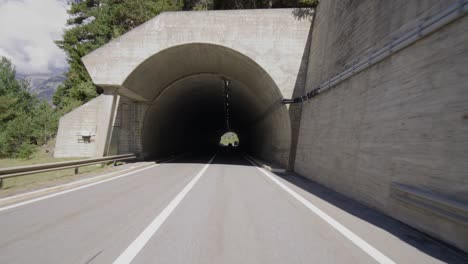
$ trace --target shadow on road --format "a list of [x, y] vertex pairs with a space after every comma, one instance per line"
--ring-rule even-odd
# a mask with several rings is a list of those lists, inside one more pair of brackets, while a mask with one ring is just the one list
[[[468, 263], [468, 254], [458, 249], [419, 231], [407, 225], [341, 194], [334, 191], [293, 172], [285, 173], [274, 173], [279, 177], [303, 190], [308, 192], [337, 207], [361, 219], [390, 233], [401, 240], [428, 255], [447, 263]], [[222, 148], [216, 151], [216, 157], [211, 164], [218, 164], [253, 167], [253, 165], [244, 158], [241, 151], [234, 148]], [[206, 164], [210, 158], [214, 155], [215, 151], [211, 150], [197, 153], [189, 153], [171, 158], [163, 163], [176, 164], [191, 164], [195, 163], [202, 164]]]
[[185, 153], [185, 154], [167, 158], [162, 160], [162, 162], [172, 164], [195, 164], [206, 164], [210, 159], [216, 152], [216, 156], [212, 163], [213, 164], [235, 165], [244, 166], [252, 166], [252, 164], [243, 158], [241, 150], [236, 148], [230, 147], [223, 147], [216, 150], [212, 150], [200, 151], [196, 153]]
[[406, 243], [414, 247], [428, 255], [447, 263], [468, 263], [468, 254], [441, 241], [419, 231], [401, 222], [375, 210], [345, 196], [321, 185], [295, 173], [284, 173], [276, 175], [302, 189], [355, 216], [371, 224], [387, 231]]

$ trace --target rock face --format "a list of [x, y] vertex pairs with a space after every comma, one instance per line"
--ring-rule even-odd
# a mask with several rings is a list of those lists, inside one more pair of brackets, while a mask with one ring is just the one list
[[63, 74], [58, 74], [51, 77], [50, 75], [32, 75], [18, 76], [18, 77], [27, 81], [30, 83], [30, 89], [29, 87], [31, 93], [37, 95], [39, 99], [45, 100], [51, 103], [53, 96], [57, 88], [66, 78]]

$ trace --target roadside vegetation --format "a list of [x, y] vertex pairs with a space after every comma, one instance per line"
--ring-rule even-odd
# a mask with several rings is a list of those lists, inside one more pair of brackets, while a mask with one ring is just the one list
[[36, 151], [37, 147], [46, 144], [56, 133], [58, 121], [61, 112], [49, 105], [47, 102], [39, 100], [36, 96], [32, 95], [28, 92], [28, 84], [27, 82], [16, 79], [16, 75], [15, 68], [8, 59], [1, 57], [0, 60], [0, 158], [19, 158], [23, 159], [28, 158]]
[[[56, 183], [69, 181], [73, 179], [81, 177], [85, 174], [92, 172], [97, 172], [106, 168], [108, 166], [103, 167], [100, 165], [94, 165], [84, 166], [79, 168], [79, 175], [75, 175], [74, 169], [69, 169], [53, 171], [10, 178], [4, 179], [2, 183], [2, 195], [6, 195], [9, 193], [15, 193], [24, 189], [34, 189], [34, 188], [46, 185], [53, 185]], [[81, 158], [53, 158], [52, 151], [55, 144], [54, 140], [50, 140], [47, 144], [37, 147], [36, 151], [27, 159], [9, 158], [0, 159], [0, 168], [22, 166], [55, 162], [76, 160]]]
[[[67, 169], [47, 172], [28, 175], [17, 177], [8, 178], [3, 180], [2, 185], [2, 190], [6, 190], [10, 189], [14, 191], [19, 188], [20, 189], [25, 187], [29, 188], [33, 188], [41, 185], [45, 183], [53, 183], [59, 181], [67, 180], [77, 178], [86, 173], [95, 172], [105, 169], [100, 165], [90, 165], [88, 166], [84, 166], [79, 168], [79, 174], [75, 174], [73, 169]], [[68, 159], [62, 159], [57, 161], [64, 161]], [[38, 159], [35, 161], [39, 161], [42, 159]], [[55, 162], [58, 160], [54, 160], [51, 162]]]
[[55, 144], [55, 140], [50, 140], [44, 145], [36, 148], [36, 151], [30, 155], [28, 159], [12, 158], [6, 158], [0, 159], [0, 168], [11, 167], [23, 166], [30, 165], [47, 163], [65, 161], [73, 160], [77, 160], [81, 158], [54, 158], [52, 152]]

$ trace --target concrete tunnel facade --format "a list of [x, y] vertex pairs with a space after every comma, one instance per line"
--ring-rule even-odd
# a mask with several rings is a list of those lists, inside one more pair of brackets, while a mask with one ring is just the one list
[[[282, 98], [281, 92], [268, 74], [252, 60], [231, 49], [217, 45], [196, 43], [182, 45], [165, 50], [149, 58], [133, 72], [125, 82], [126, 86], [132, 87], [154, 103], [149, 105], [143, 120], [141, 137], [142, 151], [146, 157], [163, 157], [168, 155], [217, 147], [220, 138], [228, 129], [225, 121], [224, 88], [224, 80], [229, 80], [229, 98], [230, 128], [242, 136], [244, 149], [253, 152], [267, 153], [273, 151], [270, 146], [287, 151], [290, 144], [291, 124], [287, 108], [281, 105], [271, 113], [266, 122], [257, 123], [268, 106], [277, 104]], [[158, 75], [149, 74], [148, 72], [157, 71]], [[275, 159], [280, 160], [282, 156], [276, 156]], [[287, 153], [277, 153], [283, 155]]]
[[[127, 153], [142, 153], [148, 157], [155, 157], [212, 146], [224, 132], [223, 79], [230, 79], [232, 87], [232, 129], [239, 134], [241, 146], [253, 155], [289, 168], [309, 179], [466, 251], [468, 247], [467, 196], [467, 90], [467, 1], [419, 1], [327, 0], [320, 3], [314, 16], [313, 25], [296, 10], [288, 9], [164, 13], [86, 56], [83, 61], [94, 83], [104, 89], [103, 94], [61, 118], [54, 155], [58, 157], [88, 157]], [[283, 106], [279, 103], [282, 98], [293, 98], [316, 90], [319, 86], [327, 90], [302, 105]], [[391, 49], [372, 63], [372, 56], [412, 33], [412, 37], [401, 42], [408, 44], [395, 52]], [[358, 62], [367, 62], [365, 70], [349, 72]], [[331, 85], [330, 81], [337, 78], [342, 80]], [[82, 140], [91, 134], [91, 141]]]
[[[103, 94], [61, 118], [55, 153], [56, 157], [92, 157], [133, 152], [140, 153], [149, 158], [158, 158], [180, 153], [217, 146], [222, 135], [227, 132], [224, 105], [224, 81], [229, 80], [230, 129], [239, 135], [243, 150], [263, 158], [288, 166], [294, 149], [294, 128], [300, 122], [292, 110], [281, 104], [281, 100], [302, 93], [304, 88], [311, 23], [310, 19], [296, 16], [293, 9], [274, 10], [211, 11], [203, 12], [172, 12], [164, 13], [91, 53], [82, 59], [94, 83], [104, 89]], [[83, 142], [80, 138], [83, 133], [93, 134], [91, 142]]]

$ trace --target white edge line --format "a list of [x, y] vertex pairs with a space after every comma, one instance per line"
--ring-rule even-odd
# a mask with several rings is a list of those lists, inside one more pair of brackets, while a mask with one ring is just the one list
[[[43, 200], [61, 195], [79, 190], [83, 189], [103, 183], [115, 180], [147, 169], [160, 165], [161, 164], [156, 164], [141, 169], [110, 178], [84, 185], [74, 188], [54, 193], [36, 198], [29, 200], [0, 208], [0, 212], [6, 211], [6, 210], [15, 208]], [[100, 177], [102, 176], [97, 176]]]
[[[0, 199], [0, 203], [8, 203], [9, 200], [21, 199], [23, 197], [27, 198], [27, 197], [35, 194], [44, 192], [45, 193], [52, 190], [65, 188], [66, 187], [75, 185], [87, 182], [93, 182], [98, 179], [101, 178], [106, 178], [113, 174], [125, 173], [125, 172], [142, 167], [147, 165], [148, 164], [144, 164], [137, 166], [133, 166], [127, 169], [120, 171], [111, 172], [103, 175], [99, 175], [94, 177], [74, 181], [60, 185], [54, 186], [49, 187], [15, 195], [6, 197]], [[148, 166], [151, 167], [157, 166], [164, 163], [170, 162], [178, 158], [179, 157], [176, 157], [171, 159], [163, 161], [163, 162]], [[137, 172], [141, 170], [137, 170], [133, 172]], [[1, 212], [1, 208], [0, 206], [0, 210]], [[147, 168], [142, 168], [145, 169]]]
[[188, 184], [184, 188], [163, 210], [144, 230], [121, 254], [112, 264], [130, 264], [137, 255], [143, 248], [151, 238], [158, 230], [174, 210], [187, 194], [193, 187], [201, 177], [215, 158], [216, 153], [208, 162]]
[[1, 199], [0, 198], [0, 203], [4, 203], [9, 201], [10, 200], [21, 199], [21, 197], [27, 197], [34, 194], [38, 193], [45, 192], [56, 189], [60, 189], [69, 186], [71, 186], [85, 182], [91, 182], [95, 180], [100, 178], [104, 178], [112, 174], [122, 173], [147, 165], [145, 164], [138, 166], [129, 168], [121, 171], [117, 171], [106, 174], [80, 180], [74, 181], [60, 185], [54, 186], [49, 187], [36, 190], [29, 192], [23, 193], [16, 195], [5, 197]]
[[272, 181], [278, 185], [288, 193], [309, 209], [351, 241], [365, 252], [376, 260], [380, 263], [390, 264], [394, 264], [396, 263], [358, 236], [334, 219], [317, 207], [288, 187], [264, 169], [259, 167], [248, 157], [244, 155], [245, 158]]

